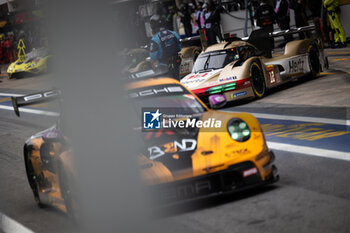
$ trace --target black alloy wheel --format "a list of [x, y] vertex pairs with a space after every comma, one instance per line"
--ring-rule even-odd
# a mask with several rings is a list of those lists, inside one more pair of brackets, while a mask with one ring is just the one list
[[312, 77], [314, 77], [314, 78], [319, 76], [321, 71], [321, 67], [319, 57], [318, 49], [314, 46], [310, 46], [309, 51], [309, 57], [308, 55], [309, 60], [310, 72]]
[[250, 68], [250, 76], [252, 87], [254, 94], [257, 98], [261, 98], [264, 96], [266, 89], [266, 87], [264, 75], [263, 71], [261, 67], [257, 61], [253, 61]]

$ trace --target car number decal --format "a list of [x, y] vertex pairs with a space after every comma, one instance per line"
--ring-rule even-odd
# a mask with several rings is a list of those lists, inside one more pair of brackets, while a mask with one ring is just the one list
[[268, 76], [269, 78], [270, 84], [276, 84], [281, 82], [280, 74], [277, 66], [275, 66], [273, 70], [269, 70], [268, 72]]
[[275, 70], [271, 70], [268, 72], [270, 83], [273, 84], [276, 82], [274, 71]]

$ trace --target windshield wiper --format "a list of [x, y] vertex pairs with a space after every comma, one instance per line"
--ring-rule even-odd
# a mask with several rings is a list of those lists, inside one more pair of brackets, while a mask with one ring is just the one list
[[204, 70], [208, 70], [207, 69], [209, 65], [209, 61], [211, 54], [209, 54], [207, 59], [204, 65]]

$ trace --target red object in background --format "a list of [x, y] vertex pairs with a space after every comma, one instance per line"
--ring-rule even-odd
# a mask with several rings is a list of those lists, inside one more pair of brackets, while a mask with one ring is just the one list
[[15, 24], [20, 24], [24, 22], [25, 22], [26, 16], [26, 14], [16, 14], [15, 17], [16, 19]]
[[3, 49], [3, 45], [2, 47], [3, 41], [1, 41], [0, 44], [0, 64], [3, 64], [4, 63], [3, 59], [4, 61], [4, 57], [3, 54], [4, 56]]
[[13, 42], [12, 44], [13, 41], [12, 40], [8, 38], [9, 39], [6, 39], [4, 43], [5, 51], [6, 60], [7, 64], [9, 62], [13, 62], [14, 60], [12, 52], [12, 46]]
[[19, 24], [24, 23], [33, 22], [39, 19], [40, 17], [29, 12], [28, 13], [24, 13], [16, 14], [15, 17], [16, 17], [15, 24]]
[[13, 46], [13, 39], [9, 38], [2, 40], [0, 44], [0, 63], [2, 64], [11, 63], [15, 61], [16, 59], [16, 50]]

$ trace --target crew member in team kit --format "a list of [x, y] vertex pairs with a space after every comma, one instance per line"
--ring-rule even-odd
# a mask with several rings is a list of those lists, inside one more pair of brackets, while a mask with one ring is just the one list
[[334, 36], [335, 44], [331, 46], [334, 48], [337, 48], [346, 47], [346, 36], [339, 17], [340, 10], [339, 5], [339, 0], [325, 0], [324, 2], [324, 6], [327, 10], [328, 15], [330, 24], [332, 29], [334, 33]]
[[179, 68], [181, 63], [181, 59], [177, 53], [181, 50], [181, 46], [178, 34], [165, 28], [162, 24], [161, 17], [158, 15], [153, 15], [150, 20], [150, 24], [154, 35], [151, 40], [150, 47], [150, 56], [152, 60], [158, 61], [162, 64], [168, 65], [169, 69], [169, 75], [175, 79], [179, 79]]

